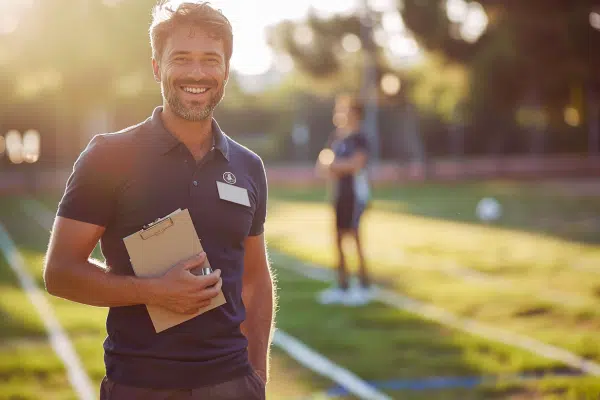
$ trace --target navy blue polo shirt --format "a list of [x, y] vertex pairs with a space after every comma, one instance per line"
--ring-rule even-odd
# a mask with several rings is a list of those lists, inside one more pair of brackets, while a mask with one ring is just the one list
[[[197, 232], [213, 268], [221, 270], [226, 304], [157, 334], [144, 305], [110, 308], [107, 320], [107, 336], [104, 345], [107, 376], [113, 381], [131, 386], [155, 388], [192, 388], [219, 383], [250, 372], [246, 339], [239, 327], [246, 317], [242, 299], [242, 280], [245, 237], [262, 234], [266, 215], [267, 187], [264, 166], [260, 157], [225, 135], [213, 119], [213, 149], [198, 163], [184, 144], [166, 130], [161, 120], [162, 107], [158, 107], [147, 121], [119, 132], [95, 136], [76, 161], [58, 210], [59, 216], [106, 227], [100, 242], [103, 254], [112, 273], [122, 275], [134, 275], [123, 239], [149, 223], [178, 209], [188, 209]], [[216, 182], [232, 181], [231, 174], [235, 177], [235, 186], [247, 189], [251, 207], [220, 200]]]

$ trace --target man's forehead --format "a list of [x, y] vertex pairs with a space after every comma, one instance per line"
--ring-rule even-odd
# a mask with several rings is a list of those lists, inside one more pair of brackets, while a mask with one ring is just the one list
[[171, 51], [201, 49], [206, 48], [223, 52], [223, 41], [217, 38], [202, 26], [189, 24], [191, 25], [185, 25], [175, 28], [168, 37], [167, 42], [167, 46], [171, 48]]

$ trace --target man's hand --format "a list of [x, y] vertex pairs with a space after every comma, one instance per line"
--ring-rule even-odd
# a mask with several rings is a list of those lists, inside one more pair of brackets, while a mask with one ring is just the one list
[[317, 160], [315, 166], [315, 172], [318, 177], [327, 178], [329, 175], [329, 169], [335, 158], [335, 156], [332, 150], [327, 147], [320, 152]]
[[208, 275], [197, 276], [192, 274], [191, 270], [202, 265], [205, 262], [206, 256], [205, 252], [174, 266], [162, 276], [158, 278], [151, 278], [151, 292], [147, 304], [160, 306], [177, 313], [188, 314], [194, 314], [200, 309], [210, 304], [211, 299], [218, 295], [222, 285], [221, 270], [216, 270]]

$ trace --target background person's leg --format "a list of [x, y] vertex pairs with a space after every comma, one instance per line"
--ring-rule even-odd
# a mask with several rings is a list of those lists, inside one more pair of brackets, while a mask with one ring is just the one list
[[348, 274], [346, 260], [343, 247], [343, 240], [345, 236], [345, 232], [338, 228], [336, 236], [336, 243], [338, 254], [338, 268], [337, 266], [338, 282], [339, 288], [343, 290], [348, 290], [349, 286]]
[[338, 200], [335, 205], [335, 243], [337, 254], [337, 285], [319, 293], [318, 300], [322, 304], [334, 304], [345, 303], [345, 301], [349, 287], [349, 280], [345, 255], [343, 247], [343, 239], [347, 236], [352, 220], [352, 206], [342, 200]]
[[367, 267], [363, 249], [362, 244], [360, 238], [360, 234], [358, 229], [352, 230], [352, 236], [354, 240], [359, 260], [359, 275], [360, 285], [364, 288], [370, 288], [371, 283]]
[[366, 208], [364, 204], [357, 203], [355, 207], [354, 212], [352, 223], [352, 227], [351, 234], [354, 240], [359, 260], [359, 275], [360, 283], [363, 288], [369, 288], [371, 283], [367, 268], [365, 255], [360, 236], [360, 223], [364, 212]]
[[351, 220], [351, 227], [348, 231], [349, 234], [353, 239], [359, 259], [359, 284], [354, 286], [348, 291], [348, 295], [346, 299], [345, 304], [353, 306], [365, 305], [371, 301], [373, 297], [373, 294], [371, 290], [371, 283], [367, 268], [365, 255], [359, 233], [360, 232], [359, 227], [360, 220], [365, 208], [363, 203], [354, 203], [353, 212]]

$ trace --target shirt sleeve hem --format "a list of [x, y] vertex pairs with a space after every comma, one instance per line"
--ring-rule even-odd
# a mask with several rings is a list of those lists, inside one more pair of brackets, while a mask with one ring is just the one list
[[247, 235], [250, 236], [258, 236], [264, 233], [264, 226], [261, 226], [260, 228], [249, 231], [251, 232]]
[[59, 217], [78, 221], [102, 227], [107, 227], [108, 224], [104, 221], [98, 218], [94, 218], [87, 214], [83, 213], [79, 213], [62, 210], [58, 210], [57, 217]]

